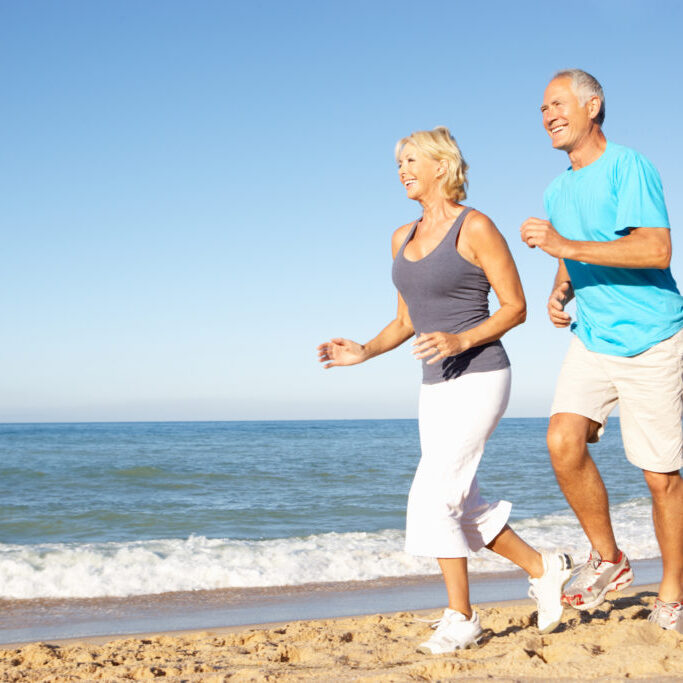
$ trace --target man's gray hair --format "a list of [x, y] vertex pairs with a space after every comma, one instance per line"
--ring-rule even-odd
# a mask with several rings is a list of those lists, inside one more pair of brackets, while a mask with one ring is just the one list
[[600, 109], [595, 119], [598, 125], [602, 126], [605, 118], [605, 99], [603, 89], [597, 79], [590, 74], [580, 69], [570, 69], [557, 72], [552, 79], [567, 77], [571, 79], [572, 87], [582, 106], [593, 96], [599, 97], [600, 102]]

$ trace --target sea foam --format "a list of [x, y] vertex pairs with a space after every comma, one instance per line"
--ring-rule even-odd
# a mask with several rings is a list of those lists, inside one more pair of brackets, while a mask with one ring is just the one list
[[[355, 532], [318, 534], [305, 537], [252, 541], [192, 536], [188, 538], [104, 543], [62, 543], [31, 545], [0, 545], [0, 597], [7, 599], [55, 598], [78, 598], [132, 595], [219, 588], [281, 586], [317, 582], [334, 582], [439, 573], [434, 559], [412, 557], [403, 552], [404, 533], [398, 530], [385, 530], [374, 533]], [[567, 550], [580, 561], [588, 554], [588, 543], [572, 513], [568, 511], [514, 522], [512, 526], [522, 537], [540, 550]], [[649, 501], [641, 498], [614, 506], [612, 512], [616, 534], [622, 548], [632, 560], [656, 557], [659, 553], [652, 526]], [[473, 574], [514, 569], [514, 565], [484, 549], [470, 559], [470, 570]]]

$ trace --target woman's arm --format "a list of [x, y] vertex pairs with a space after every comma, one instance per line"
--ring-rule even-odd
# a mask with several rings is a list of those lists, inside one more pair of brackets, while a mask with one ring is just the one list
[[[372, 339], [365, 344], [361, 344], [344, 338], [335, 338], [318, 346], [319, 361], [325, 364], [325, 369], [338, 366], [344, 366], [358, 364], [395, 348], [411, 337], [414, 333], [407, 306], [399, 292], [396, 317]], [[412, 224], [408, 224], [395, 231], [392, 240], [392, 254], [394, 259]]]
[[483, 270], [498, 299], [500, 307], [493, 315], [478, 325], [461, 333], [453, 334], [438, 332], [423, 334], [414, 342], [416, 358], [429, 358], [428, 364], [434, 363], [467, 350], [499, 339], [510, 329], [524, 322], [526, 315], [526, 303], [519, 275], [509, 249], [505, 240], [494, 224], [487, 216], [477, 212], [464, 222], [459, 245], [464, 256]]
[[318, 346], [319, 361], [325, 364], [325, 368], [358, 364], [395, 348], [411, 337], [414, 333], [411, 321], [407, 313], [407, 307], [399, 293], [398, 311], [396, 318], [392, 321], [376, 336], [365, 344], [362, 345], [350, 340], [342, 338], [335, 338]]

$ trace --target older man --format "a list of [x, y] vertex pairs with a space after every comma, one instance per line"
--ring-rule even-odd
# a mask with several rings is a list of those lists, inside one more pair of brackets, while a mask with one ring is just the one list
[[[619, 403], [622, 438], [628, 460], [642, 470], [652, 496], [654, 526], [663, 561], [663, 575], [658, 597], [649, 619], [660, 626], [683, 634], [683, 484], [679, 471], [683, 462], [682, 405], [683, 389], [683, 302], [669, 269], [671, 246], [668, 218], [659, 175], [651, 163], [636, 151], [607, 141], [602, 131], [605, 112], [604, 93], [596, 79], [582, 70], [574, 69], [557, 73], [546, 88], [542, 107], [543, 123], [554, 148], [567, 152], [571, 166], [551, 183], [543, 196], [548, 220], [529, 218], [521, 226], [522, 240], [558, 259], [559, 266], [548, 304], [549, 319], [557, 328], [570, 326], [574, 335], [559, 377], [548, 430], [548, 445], [557, 480], [592, 545], [590, 556], [564, 594], [563, 600], [577, 609], [590, 609], [600, 604], [608, 591], [628, 586], [634, 579], [628, 560], [616, 543], [610, 518], [607, 491], [586, 445], [599, 439], [610, 411]], [[576, 322], [572, 322], [564, 307], [575, 296], [577, 305]]]

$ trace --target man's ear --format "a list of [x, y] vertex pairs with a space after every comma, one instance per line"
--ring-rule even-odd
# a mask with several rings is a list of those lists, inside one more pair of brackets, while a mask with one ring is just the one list
[[596, 119], [600, 111], [601, 107], [601, 101], [599, 97], [594, 95], [589, 98], [586, 104], [588, 108], [588, 112], [591, 119]]

